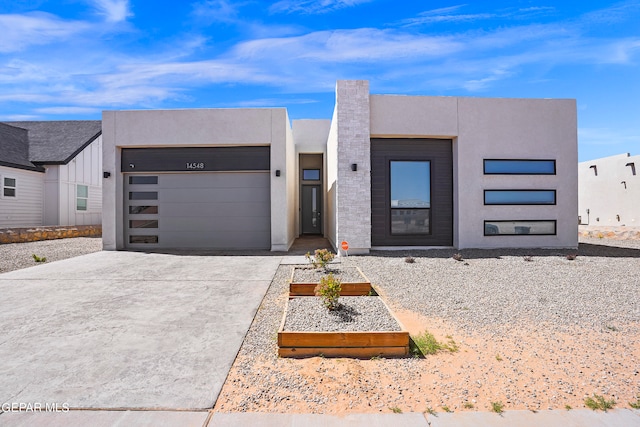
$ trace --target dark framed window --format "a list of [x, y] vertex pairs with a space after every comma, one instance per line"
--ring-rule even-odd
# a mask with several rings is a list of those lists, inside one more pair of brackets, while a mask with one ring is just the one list
[[484, 205], [556, 205], [556, 190], [484, 190]]
[[157, 200], [158, 198], [158, 192], [129, 192], [129, 200]]
[[158, 228], [158, 220], [130, 220], [129, 223], [129, 228]]
[[129, 206], [129, 214], [158, 214], [158, 206]]
[[158, 242], [158, 236], [156, 235], [133, 235], [129, 236], [129, 243], [134, 244], [157, 244]]
[[158, 184], [158, 176], [151, 176], [131, 175], [133, 176], [129, 176], [129, 184]]
[[320, 170], [318, 169], [303, 169], [303, 180], [308, 180], [315, 181], [320, 180]]
[[517, 175], [556, 175], [556, 160], [522, 159], [484, 159], [483, 170], [486, 175], [494, 174]]
[[486, 220], [484, 223], [484, 236], [503, 236], [526, 235], [556, 235], [556, 220]]
[[16, 197], [16, 179], [14, 178], [9, 178], [5, 177], [3, 180], [3, 196], [6, 197]]
[[396, 161], [392, 160], [389, 167], [390, 189], [390, 205], [391, 213], [390, 217], [391, 235], [411, 235], [430, 234], [431, 230], [430, 223], [431, 214], [430, 210], [431, 204], [431, 163], [427, 160]]

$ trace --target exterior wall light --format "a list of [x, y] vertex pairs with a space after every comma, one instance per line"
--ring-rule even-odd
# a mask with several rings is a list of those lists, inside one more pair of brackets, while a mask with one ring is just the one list
[[280, 170], [276, 170], [275, 172], [275, 176], [278, 177], [282, 176], [281, 175], [281, 171]]
[[111, 173], [107, 171], [104, 171], [103, 174], [103, 178], [105, 178], [105, 179], [110, 177], [111, 175]]
[[355, 172], [356, 170], [357, 172], [357, 164], [355, 163], [353, 164], [351, 164], [351, 170]]

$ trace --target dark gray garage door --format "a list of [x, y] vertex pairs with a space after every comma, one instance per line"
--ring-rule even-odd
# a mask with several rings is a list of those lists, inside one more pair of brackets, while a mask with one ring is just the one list
[[147, 172], [138, 174], [125, 174], [125, 236], [127, 247], [134, 249], [147, 248], [196, 248], [219, 249], [270, 249], [270, 176], [268, 172], [213, 172], [157, 173]]

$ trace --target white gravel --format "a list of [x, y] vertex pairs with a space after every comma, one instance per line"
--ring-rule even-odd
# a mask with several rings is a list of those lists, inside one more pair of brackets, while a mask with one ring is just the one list
[[335, 310], [329, 311], [322, 303], [321, 298], [315, 297], [300, 297], [289, 300], [284, 330], [291, 331], [333, 332], [354, 331], [399, 331], [400, 327], [379, 298], [374, 296], [339, 297], [339, 305]]
[[0, 244], [0, 273], [11, 271], [34, 266], [40, 264], [35, 261], [33, 255], [46, 258], [46, 262], [51, 262], [74, 257], [90, 253], [97, 252], [102, 250], [102, 238], [79, 237], [77, 238], [72, 238], [8, 244]]
[[341, 283], [356, 283], [365, 282], [366, 278], [362, 276], [356, 267], [348, 267], [334, 264], [325, 270], [321, 268], [317, 269], [309, 267], [298, 267], [294, 269], [293, 282], [296, 283], [319, 283], [321, 278], [330, 274], [341, 281]]

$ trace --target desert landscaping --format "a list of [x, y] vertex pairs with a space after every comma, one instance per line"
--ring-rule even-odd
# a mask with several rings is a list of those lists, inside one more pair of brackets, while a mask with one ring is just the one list
[[640, 297], [637, 290], [640, 283], [640, 241], [581, 237], [580, 250], [438, 250], [407, 252], [374, 252], [370, 255], [341, 257], [341, 264], [360, 267], [403, 325], [415, 337], [427, 330], [441, 343], [451, 343], [432, 355], [414, 354], [404, 358], [278, 358], [277, 353], [277, 335], [286, 301], [292, 265], [281, 265], [260, 307], [216, 404], [215, 411], [324, 413], [419, 412], [572, 409], [584, 408], [587, 397], [601, 396], [621, 409], [637, 403], [640, 394]]

